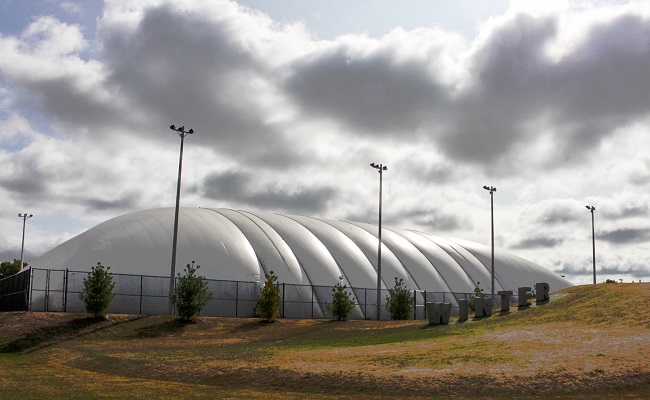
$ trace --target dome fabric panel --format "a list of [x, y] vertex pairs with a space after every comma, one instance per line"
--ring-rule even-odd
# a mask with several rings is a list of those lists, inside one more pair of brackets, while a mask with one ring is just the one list
[[349, 286], [354, 287], [371, 287], [376, 286], [376, 271], [370, 261], [349, 237], [329, 224], [314, 218], [294, 216], [292, 218], [308, 229], [322, 242], [336, 261], [342, 272], [342, 276]]
[[216, 209], [209, 209], [212, 211], [223, 215], [236, 225], [248, 240], [262, 265], [263, 272], [258, 279], [262, 280], [265, 274], [273, 272], [277, 275], [286, 277], [285, 283], [294, 284], [302, 284], [309, 285], [310, 283], [308, 279], [302, 270], [298, 261], [290, 248], [277, 232], [266, 223], [257, 217], [249, 214], [232, 210]]
[[[375, 227], [374, 234], [358, 226], [353, 222], [326, 220], [324, 221], [333, 226], [351, 239], [369, 261], [373, 267], [372, 274], [374, 275], [373, 284], [367, 287], [377, 288], [377, 274], [378, 250], [377, 227]], [[386, 285], [386, 277], [398, 277], [404, 280], [406, 287], [411, 288], [416, 287], [411, 276], [408, 273], [398, 258], [382, 243], [382, 271], [381, 288], [384, 289], [391, 287]]]
[[[483, 264], [471, 253], [461, 246], [458, 245], [452, 240], [435, 235], [427, 234], [430, 238], [452, 257], [460, 268], [464, 270], [473, 283], [470, 289], [470, 293], [474, 292], [474, 287], [481, 289], [486, 293], [490, 293], [491, 271], [489, 270], [491, 263]], [[495, 291], [502, 290], [498, 285], [498, 281], [495, 280]], [[490, 251], [490, 247], [484, 246], [484, 247]]]
[[402, 234], [408, 240], [424, 255], [439, 274], [449, 288], [451, 292], [463, 292], [469, 287], [473, 286], [473, 283], [469, 276], [451, 256], [447, 253], [436, 243], [426, 236], [414, 231], [403, 231]]
[[[274, 270], [280, 283], [332, 287], [342, 275], [349, 287], [376, 289], [377, 275], [377, 227], [366, 223], [339, 221], [292, 215], [205, 208], [181, 208], [180, 215], [176, 271], [181, 273], [184, 265], [193, 261], [202, 266], [198, 273], [208, 279], [256, 282], [263, 280], [264, 274]], [[33, 267], [87, 272], [100, 261], [114, 273], [169, 277], [174, 213], [174, 208], [159, 208], [125, 214], [100, 224], [58, 246], [32, 262]], [[395, 277], [404, 279], [408, 288], [436, 292], [473, 293], [477, 281], [487, 294], [490, 286], [491, 247], [459, 239], [450, 239], [428, 233], [390, 227], [382, 229], [382, 288], [393, 288]], [[549, 270], [507, 252], [498, 250], [495, 254], [495, 291], [504, 289], [516, 292], [519, 286], [532, 286], [538, 282], [548, 282], [552, 291], [568, 288], [572, 284]], [[308, 298], [318, 291], [308, 289], [305, 294]]]

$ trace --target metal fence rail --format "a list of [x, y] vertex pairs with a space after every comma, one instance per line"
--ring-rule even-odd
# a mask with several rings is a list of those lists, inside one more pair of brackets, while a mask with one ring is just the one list
[[[89, 273], [84, 271], [55, 270], [33, 268], [24, 272], [28, 273], [29, 311], [85, 312], [85, 307], [79, 296], [83, 289], [83, 280]], [[169, 295], [169, 277], [121, 274], [111, 274], [115, 283], [115, 296], [109, 308], [109, 313], [164, 315], [168, 313]], [[210, 280], [206, 279], [211, 296], [201, 315], [205, 316], [244, 317], [256, 317], [255, 308], [263, 282]], [[280, 318], [305, 318], [310, 319], [333, 318], [327, 307], [332, 301], [332, 286], [315, 286], [278, 283], [281, 299]], [[456, 293], [413, 290], [413, 319], [427, 319], [425, 306], [426, 302], [441, 302], [452, 303], [452, 315], [458, 315], [458, 299], [470, 299], [470, 293]], [[355, 300], [355, 307], [349, 319], [377, 319], [377, 290], [372, 288], [347, 288]], [[385, 310], [386, 298], [389, 294], [389, 290], [382, 290], [380, 294], [381, 302], [381, 319], [390, 319], [390, 313]]]
[[29, 295], [30, 271], [26, 270], [14, 275], [4, 278], [0, 282], [0, 311], [23, 311], [28, 310], [29, 304]]

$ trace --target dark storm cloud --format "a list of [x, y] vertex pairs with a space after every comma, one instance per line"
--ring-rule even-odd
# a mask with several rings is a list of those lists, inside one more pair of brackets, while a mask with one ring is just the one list
[[48, 186], [45, 182], [40, 179], [40, 174], [30, 173], [30, 174], [11, 176], [6, 176], [0, 177], [0, 187], [1, 187], [14, 195], [18, 195], [20, 197], [39, 196], [47, 192]]
[[470, 229], [472, 224], [467, 221], [463, 221], [457, 216], [453, 214], [448, 214], [435, 209], [413, 209], [405, 212], [401, 214], [402, 217], [407, 219], [418, 225], [432, 230], [433, 231], [449, 231], [462, 228], [465, 229]]
[[547, 225], [564, 224], [572, 222], [581, 219], [577, 211], [564, 205], [558, 204], [555, 208], [547, 209], [540, 215], [538, 220], [542, 223]]
[[[424, 126], [426, 135], [452, 159], [469, 163], [491, 163], [514, 151], [525, 154], [531, 150], [526, 144], [539, 137], [541, 120], [545, 124], [544, 129], [558, 145], [540, 161], [550, 168], [576, 162], [621, 127], [648, 116], [650, 111], [650, 40], [650, 21], [634, 15], [624, 15], [593, 26], [584, 40], [556, 59], [549, 55], [548, 48], [561, 38], [557, 16], [534, 16], [521, 13], [497, 26], [469, 59], [468, 80], [459, 92], [454, 83], [439, 82], [426, 72], [426, 61], [397, 63], [397, 52], [359, 54], [344, 46], [308, 58], [293, 65], [293, 73], [286, 82], [286, 88], [306, 113], [341, 121], [353, 131], [377, 135], [399, 131], [404, 140], [420, 135]], [[543, 155], [529, 153], [529, 157], [539, 158]]]
[[[555, 267], [555, 272], [560, 274], [579, 275], [589, 275], [592, 273], [591, 269], [588, 269], [586, 264], [581, 264], [574, 261], [569, 260], [567, 261], [554, 263]], [[558, 266], [562, 266], [559, 269]]]
[[547, 237], [536, 237], [524, 239], [513, 245], [512, 247], [516, 249], [546, 248], [552, 248], [562, 244], [565, 241], [562, 239]]
[[635, 264], [637, 265], [608, 265], [597, 267], [597, 274], [604, 275], [616, 275], [633, 274], [639, 278], [650, 278], [650, 270], [644, 265]]
[[319, 57], [296, 63], [293, 67], [293, 73], [285, 84], [287, 89], [305, 113], [321, 117], [338, 119], [357, 131], [364, 133], [381, 134], [394, 131], [409, 131], [428, 124], [434, 112], [447, 95], [446, 90], [431, 79], [422, 63], [411, 62], [397, 63], [392, 53], [373, 54], [365, 57], [352, 55], [344, 46], [334, 51], [323, 54]]
[[0, 249], [0, 262], [9, 261], [11, 261], [15, 259], [20, 259], [20, 248], [15, 248], [17, 249]]
[[133, 193], [115, 200], [109, 200], [96, 198], [92, 198], [86, 199], [81, 202], [90, 209], [97, 210], [129, 210], [136, 209], [139, 204], [139, 197], [137, 193]]
[[[646, 279], [650, 277], [650, 269], [648, 269], [646, 264], [625, 261], [616, 259], [612, 260], [602, 260], [598, 259], [596, 268], [597, 277], [597, 281], [602, 283], [606, 278], [602, 276], [633, 275], [638, 278]], [[593, 272], [591, 260], [582, 264], [574, 262], [567, 262], [562, 264], [562, 268], [555, 271], [556, 273], [578, 276], [592, 276]]]
[[[432, 162], [426, 157], [411, 156], [399, 161], [399, 165], [396, 166], [400, 172], [404, 170], [405, 174], [404, 179], [411, 179], [418, 180], [429, 185], [434, 184], [443, 184], [451, 182], [462, 174], [457, 167], [441, 161]], [[426, 149], [422, 149], [418, 155], [426, 155]]]
[[286, 140], [279, 127], [266, 122], [276, 110], [262, 108], [258, 97], [272, 93], [275, 78], [271, 70], [257, 60], [258, 54], [254, 54], [241, 43], [241, 27], [236, 27], [236, 18], [218, 20], [195, 12], [179, 12], [170, 5], [163, 5], [146, 10], [143, 18], [133, 31], [126, 31], [107, 25], [101, 30], [103, 41], [103, 55], [110, 70], [109, 82], [138, 109], [145, 112], [151, 120], [167, 124], [173, 122], [178, 125], [185, 124], [195, 130], [200, 137], [196, 141], [220, 153], [231, 155], [242, 161], [271, 167], [288, 165], [301, 157]]
[[456, 156], [466, 159], [489, 160], [511, 148], [515, 144], [537, 135], [537, 127], [527, 127], [528, 122], [543, 118], [549, 123], [547, 127], [559, 143], [554, 156], [549, 162], [570, 162], [597, 145], [619, 127], [648, 115], [650, 108], [650, 80], [644, 79], [650, 72], [650, 22], [635, 16], [624, 16], [592, 28], [591, 35], [574, 50], [555, 62], [547, 56], [545, 48], [557, 36], [557, 23], [554, 19], [520, 15], [494, 33], [474, 58], [475, 86], [463, 95], [454, 109], [465, 116], [456, 120], [453, 131], [445, 136], [445, 148]]
[[556, 23], [552, 20], [524, 15], [520, 15], [493, 32], [487, 41], [473, 57], [470, 68], [471, 72], [471, 83], [469, 88], [448, 105], [449, 128], [444, 134], [441, 142], [445, 150], [453, 156], [471, 162], [477, 161], [484, 163], [492, 161], [496, 156], [507, 152], [527, 135], [523, 125], [543, 108], [548, 107], [547, 99], [538, 92], [546, 84], [544, 76], [549, 66], [542, 55], [544, 45], [556, 35]]
[[628, 228], [624, 229], [620, 229], [611, 231], [599, 232], [596, 235], [597, 240], [603, 240], [611, 243], [618, 244], [633, 243], [646, 242], [650, 241], [650, 228], [643, 228], [639, 229], [635, 228]]
[[328, 204], [335, 196], [335, 190], [326, 186], [304, 188], [300, 187], [294, 190], [259, 185], [249, 173], [238, 171], [229, 171], [224, 173], [209, 175], [203, 182], [204, 196], [216, 200], [229, 201], [236, 204], [246, 205], [269, 211], [283, 211], [304, 213], [310, 215], [316, 215], [325, 210]]
[[[136, 131], [143, 136], [159, 137], [161, 129], [173, 123], [193, 128], [200, 135], [195, 142], [241, 162], [278, 169], [308, 161], [301, 150], [310, 140], [300, 143], [285, 133], [293, 127], [323, 119], [341, 125], [341, 135], [401, 139], [405, 144], [423, 140], [455, 163], [510, 166], [513, 158], [529, 159], [549, 168], [575, 163], [619, 129], [650, 115], [650, 21], [630, 12], [590, 26], [581, 42], [575, 42], [556, 58], [548, 53], [563, 38], [557, 14], [536, 16], [522, 12], [503, 19], [470, 47], [465, 43], [452, 43], [439, 31], [393, 33], [379, 39], [354, 37], [326, 42], [309, 41], [298, 34], [280, 33], [282, 27], [233, 3], [215, 2], [208, 8], [179, 7], [171, 2], [128, 12], [116, 5], [105, 6], [124, 18], [108, 15], [99, 20], [96, 48], [88, 54], [97, 58], [82, 59], [83, 40], [58, 55], [63, 66], [61, 73], [35, 78], [10, 78], [12, 84], [47, 116], [75, 127], [65, 133], [86, 132], [102, 140], [108, 130]], [[549, 154], [535, 154], [529, 144], [539, 138], [542, 130], [555, 144]], [[288, 50], [277, 60], [270, 46]], [[500, 168], [507, 174], [518, 174], [519, 168]], [[645, 183], [647, 173], [631, 177]], [[433, 178], [442, 179], [441, 171], [432, 170]], [[280, 123], [276, 115], [292, 115]], [[31, 38], [34, 48], [38, 48], [38, 38]]]
[[42, 82], [32, 83], [28, 85], [31, 89], [22, 94], [33, 98], [32, 104], [37, 103], [44, 114], [56, 121], [63, 122], [77, 128], [81, 128], [99, 140], [103, 140], [102, 135], [97, 134], [100, 129], [117, 125], [127, 126], [134, 121], [125, 121], [115, 116], [121, 114], [116, 102], [107, 102], [97, 98], [93, 94], [82, 91], [78, 87], [73, 76], [64, 76]]
[[30, 198], [37, 198], [47, 193], [50, 188], [50, 184], [56, 180], [56, 171], [40, 162], [37, 155], [25, 154], [17, 160], [19, 161], [13, 164], [11, 169], [4, 168], [0, 175], [0, 187], [6, 190], [14, 196], [21, 199]]
[[604, 209], [602, 212], [603, 216], [609, 219], [631, 218], [638, 217], [643, 217], [648, 216], [648, 204], [626, 204], [617, 209]]

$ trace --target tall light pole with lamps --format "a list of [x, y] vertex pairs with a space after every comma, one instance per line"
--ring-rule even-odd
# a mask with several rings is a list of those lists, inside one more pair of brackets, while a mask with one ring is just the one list
[[596, 210], [594, 206], [586, 205], [585, 207], [591, 212], [592, 226], [592, 244], [593, 276], [593, 284], [596, 284], [596, 266], [595, 245], [595, 240], [594, 219], [594, 211]]
[[485, 190], [489, 191], [491, 199], [491, 297], [492, 305], [494, 306], [495, 271], [494, 254], [494, 211], [493, 204], [494, 206], [493, 198], [493, 194], [498, 190], [492, 186], [482, 186]]
[[25, 236], [26, 224], [26, 220], [33, 217], [33, 214], [24, 214], [18, 213], [19, 218], [23, 219], [22, 241], [21, 251], [20, 266], [20, 270], [23, 270], [24, 254]]
[[378, 171], [380, 175], [379, 200], [379, 214], [378, 237], [378, 252], [377, 275], [377, 319], [380, 320], [381, 318], [381, 252], [382, 242], [381, 238], [382, 226], [382, 182], [383, 172], [387, 170], [387, 166], [380, 164], [371, 163], [370, 166]]
[[182, 168], [184, 141], [186, 136], [194, 133], [193, 129], [185, 130], [184, 126], [177, 128], [171, 124], [170, 129], [177, 132], [181, 139], [180, 150], [178, 174], [176, 196], [175, 213], [173, 233], [172, 255], [170, 276], [169, 303], [169, 314], [173, 315], [173, 295], [175, 287], [175, 277], [176, 273], [175, 271], [176, 263], [177, 243], [179, 219], [180, 197]]

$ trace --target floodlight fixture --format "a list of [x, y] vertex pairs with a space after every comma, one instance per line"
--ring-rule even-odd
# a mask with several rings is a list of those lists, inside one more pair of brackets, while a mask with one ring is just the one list
[[172, 315], [174, 310], [173, 307], [173, 295], [175, 287], [176, 263], [176, 259], [178, 236], [179, 215], [180, 205], [180, 197], [182, 170], [183, 153], [184, 145], [184, 138], [189, 134], [193, 134], [195, 130], [191, 129], [186, 132], [184, 126], [177, 128], [172, 124], [169, 129], [176, 131], [181, 139], [177, 185], [175, 210], [173, 234], [172, 253], [170, 276], [169, 299], [169, 314]]
[[378, 236], [378, 250], [377, 273], [377, 319], [380, 320], [381, 318], [381, 253], [382, 241], [381, 237], [382, 227], [382, 193], [383, 171], [387, 171], [387, 166], [380, 164], [371, 163], [370, 166], [378, 171], [380, 175], [379, 198], [379, 213]]
[[586, 205], [585, 207], [589, 210], [590, 210], [592, 219], [592, 257], [593, 279], [593, 284], [596, 284], [596, 266], [595, 245], [595, 239], [594, 218], [594, 212], [596, 209], [595, 207], [590, 205]]
[[494, 207], [493, 194], [497, 191], [496, 187], [486, 185], [482, 187], [490, 193], [491, 205], [491, 296], [492, 302], [494, 302], [495, 284], [495, 274], [494, 251]]
[[23, 268], [24, 262], [24, 256], [25, 236], [26, 224], [26, 220], [33, 217], [33, 214], [22, 213], [18, 213], [19, 218], [23, 219], [22, 241], [21, 250], [20, 266], [20, 270], [24, 269]]

